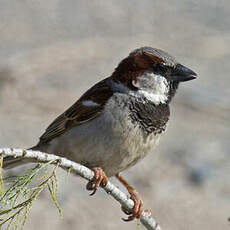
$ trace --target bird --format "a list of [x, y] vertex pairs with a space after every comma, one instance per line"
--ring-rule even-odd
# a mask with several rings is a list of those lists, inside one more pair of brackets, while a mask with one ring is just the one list
[[[181, 64], [172, 56], [166, 52], [160, 49], [149, 47], [142, 47], [132, 51], [128, 56], [121, 61], [110, 76], [97, 83], [87, 91], [69, 108], [52, 122], [41, 136], [38, 144], [30, 149], [55, 154], [81, 164], [93, 170], [94, 174], [93, 180], [89, 181], [86, 188], [93, 191], [92, 195], [96, 192], [99, 186], [105, 187], [109, 177], [115, 176], [127, 189], [134, 203], [133, 211], [124, 210], [129, 217], [125, 220], [129, 221], [141, 217], [143, 210], [143, 203], [138, 192], [119, 174], [123, 171], [133, 166], [141, 160], [156, 147], [160, 139], [166, 131], [170, 113], [169, 105], [177, 90], [180, 83], [198, 78], [195, 72]], [[28, 162], [28, 159], [8, 157], [4, 159], [3, 167], [12, 167], [16, 165]]]

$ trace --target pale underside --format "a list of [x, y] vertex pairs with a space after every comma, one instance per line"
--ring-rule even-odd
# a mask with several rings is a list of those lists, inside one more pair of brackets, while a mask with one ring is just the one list
[[61, 156], [65, 156], [69, 159], [87, 166], [91, 168], [94, 167], [100, 167], [105, 171], [108, 176], [112, 176], [132, 166], [142, 159], [158, 144], [161, 134], [154, 135], [154, 133], [147, 135], [143, 132], [138, 125], [131, 121], [128, 115], [127, 105], [123, 101], [124, 98], [121, 98], [121, 94], [112, 96], [101, 115], [91, 121], [72, 128], [60, 136], [55, 138], [46, 145], [44, 145], [42, 150], [51, 153], [55, 153]]

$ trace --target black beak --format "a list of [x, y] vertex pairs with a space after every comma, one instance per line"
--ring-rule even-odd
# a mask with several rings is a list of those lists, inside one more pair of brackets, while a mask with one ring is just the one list
[[193, 71], [186, 67], [180, 64], [177, 64], [171, 75], [172, 75], [172, 77], [173, 81], [180, 82], [192, 80], [196, 78], [197, 76], [197, 74]]

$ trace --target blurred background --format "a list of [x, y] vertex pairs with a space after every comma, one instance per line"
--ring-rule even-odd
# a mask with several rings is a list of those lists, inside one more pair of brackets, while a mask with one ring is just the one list
[[[155, 151], [140, 163], [122, 174], [141, 194], [146, 208], [152, 209], [152, 214], [164, 229], [179, 230], [208, 229], [229, 229], [230, 225], [227, 219], [230, 215], [230, 155], [229, 151], [230, 123], [229, 113], [230, 81], [230, 4], [229, 0], [128, 0], [107, 1], [103, 0], [70, 0], [66, 1], [54, 0], [45, 1], [39, 0], [0, 0], [0, 138], [0, 146], [27, 148], [33, 146], [50, 122], [78, 99], [80, 95], [96, 82], [110, 75], [118, 63], [134, 49], [143, 46], [150, 46], [160, 48], [177, 57], [179, 61], [199, 74], [199, 79], [181, 85], [171, 105], [171, 119], [168, 131]], [[86, 181], [74, 176], [68, 176], [60, 169], [59, 176], [60, 189], [58, 198], [64, 212], [64, 218], [60, 218], [57, 210], [50, 198], [48, 192], [44, 192], [36, 202], [26, 223], [25, 230], [47, 230], [51, 228], [59, 230], [92, 229], [129, 230], [137, 228], [137, 222], [125, 223], [120, 219], [125, 215], [121, 212], [119, 204], [102, 191], [90, 198], [85, 188]], [[121, 187], [114, 179], [112, 181]]]

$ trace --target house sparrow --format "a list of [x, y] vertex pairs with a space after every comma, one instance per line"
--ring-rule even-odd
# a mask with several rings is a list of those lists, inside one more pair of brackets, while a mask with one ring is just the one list
[[[87, 189], [93, 190], [93, 195], [99, 186], [105, 186], [107, 182], [107, 177], [115, 176], [125, 185], [134, 201], [134, 207], [127, 220], [131, 220], [135, 218], [139, 218], [142, 212], [142, 202], [134, 188], [127, 183], [118, 173], [134, 165], [142, 159], [155, 148], [166, 129], [167, 124], [170, 115], [169, 104], [177, 89], [180, 82], [191, 80], [196, 78], [196, 73], [176, 61], [175, 58], [162, 50], [149, 47], [142, 47], [131, 52], [128, 57], [121, 61], [111, 76], [103, 80], [96, 84], [80, 97], [80, 99], [50, 124], [40, 139], [39, 143], [31, 149], [55, 154], [69, 159], [91, 168], [95, 174], [94, 179], [87, 184]], [[4, 161], [4, 166], [6, 167], [19, 162], [23, 163], [23, 159], [18, 159], [7, 157]]]

